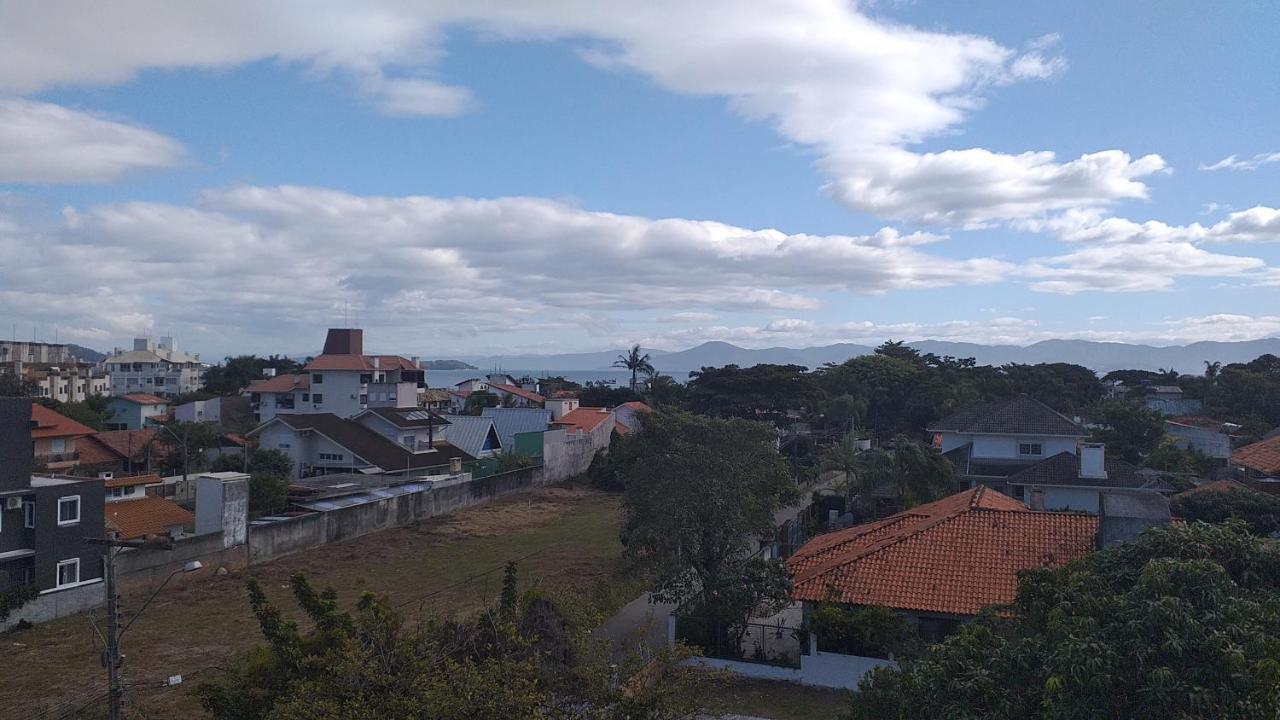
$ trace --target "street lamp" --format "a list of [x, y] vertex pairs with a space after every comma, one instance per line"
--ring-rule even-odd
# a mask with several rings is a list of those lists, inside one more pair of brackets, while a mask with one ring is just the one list
[[202, 568], [203, 564], [197, 560], [188, 561], [181, 567], [171, 572], [159, 586], [146, 599], [129, 620], [121, 628], [120, 623], [115, 573], [115, 557], [125, 548], [138, 548], [147, 547], [172, 550], [173, 540], [164, 536], [146, 540], [119, 540], [112, 538], [85, 538], [85, 542], [106, 546], [104, 557], [104, 566], [106, 601], [106, 623], [105, 634], [98, 632], [105, 645], [102, 655], [102, 663], [107, 669], [109, 689], [109, 720], [120, 720], [124, 686], [120, 668], [124, 658], [120, 651], [120, 638], [136, 621], [150, 603], [175, 575], [193, 572]]

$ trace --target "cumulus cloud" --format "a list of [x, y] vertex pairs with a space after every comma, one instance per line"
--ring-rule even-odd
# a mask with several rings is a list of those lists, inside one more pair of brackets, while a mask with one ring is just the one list
[[1223, 220], [1207, 226], [1197, 222], [1186, 225], [1172, 225], [1152, 220], [1141, 223], [1118, 217], [1106, 217], [1096, 210], [1067, 211], [1047, 220], [1028, 221], [1020, 225], [1025, 229], [1051, 233], [1060, 239], [1075, 243], [1125, 243], [1134, 244], [1175, 242], [1194, 243], [1255, 243], [1280, 242], [1280, 209], [1263, 206], [1229, 213]]
[[1280, 163], [1280, 152], [1260, 153], [1248, 158], [1241, 159], [1235, 154], [1230, 155], [1212, 164], [1202, 164], [1198, 167], [1202, 171], [1216, 171], [1220, 170], [1245, 171], [1255, 170], [1264, 165], [1274, 163]]
[[1073, 207], [1095, 207], [1148, 195], [1144, 179], [1166, 169], [1159, 155], [1132, 156], [1119, 150], [1104, 150], [1061, 160], [1048, 150], [1008, 154], [977, 148], [918, 153], [918, 143], [952, 133], [1001, 84], [1047, 78], [1063, 71], [1067, 63], [1053, 52], [1054, 36], [1036, 38], [1020, 51], [975, 35], [920, 30], [866, 14], [847, 0], [795, 0], [748, 3], [714, 0], [694, 3], [672, 0], [623, 5], [574, 0], [545, 3], [493, 0], [406, 4], [387, 1], [347, 5], [324, 3], [177, 3], [153, 1], [135, 3], [13, 3], [0, 8], [0, 92], [25, 93], [63, 85], [118, 83], [148, 68], [229, 68], [268, 58], [302, 66], [317, 76], [349, 75], [384, 113], [455, 116], [473, 105], [469, 90], [434, 80], [450, 29], [466, 26], [489, 38], [569, 42], [589, 63], [641, 73], [672, 93], [725, 98], [741, 116], [770, 123], [783, 138], [815, 150], [831, 196], [853, 208], [888, 218], [948, 225], [977, 225]]
[[170, 167], [183, 163], [187, 154], [182, 145], [174, 139], [137, 126], [89, 113], [72, 110], [58, 105], [21, 99], [0, 97], [0, 183], [26, 183], [45, 184], [79, 182], [97, 183], [111, 181], [131, 171]]
[[1031, 289], [1052, 293], [1073, 294], [1086, 291], [1133, 292], [1170, 289], [1178, 277], [1239, 277], [1262, 271], [1266, 263], [1258, 258], [1211, 253], [1186, 242], [1158, 242], [1142, 244], [1097, 245], [1062, 255], [1035, 259], [1023, 269], [1030, 278], [1042, 278], [1031, 283]]
[[[615, 312], [681, 312], [683, 321], [698, 322], [721, 311], [809, 311], [820, 306], [815, 293], [830, 291], [873, 295], [897, 290], [1000, 282], [1015, 266], [989, 258], [954, 259], [927, 253], [911, 242], [886, 242], [893, 232], [861, 236], [814, 236], [677, 218], [656, 219], [589, 211], [552, 200], [518, 197], [494, 199], [361, 196], [322, 188], [246, 186], [206, 191], [194, 206], [134, 202], [65, 209], [60, 219], [43, 219], [0, 207], [0, 313], [111, 331], [119, 337], [160, 322], [209, 328], [211, 334], [258, 336], [323, 325], [347, 308], [364, 323], [394, 327], [406, 333], [438, 332], [473, 338], [555, 321], [599, 335], [617, 332]], [[63, 302], [55, 311], [43, 301], [50, 277], [58, 277]], [[113, 294], [111, 302], [101, 302], [98, 293]]]

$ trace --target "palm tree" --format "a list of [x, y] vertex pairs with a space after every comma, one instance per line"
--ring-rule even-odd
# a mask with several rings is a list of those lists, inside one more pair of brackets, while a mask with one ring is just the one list
[[1212, 391], [1221, 370], [1222, 363], [1218, 361], [1211, 362], [1206, 360], [1204, 363], [1205, 367], [1204, 376], [1204, 387], [1202, 400], [1206, 408], [1209, 404]]
[[624, 355], [620, 354], [614, 362], [613, 367], [625, 368], [631, 371], [631, 388], [634, 392], [637, 387], [637, 376], [642, 373], [651, 377], [656, 371], [650, 360], [649, 354], [642, 353], [640, 345], [636, 344]]
[[819, 468], [820, 472], [832, 471], [842, 473], [844, 478], [836, 483], [836, 489], [842, 492], [849, 506], [855, 501], [869, 517], [875, 514], [874, 493], [877, 487], [885, 483], [889, 478], [887, 455], [879, 451], [862, 450], [857, 447], [858, 433], [850, 432], [840, 442], [828, 449], [824, 455]]

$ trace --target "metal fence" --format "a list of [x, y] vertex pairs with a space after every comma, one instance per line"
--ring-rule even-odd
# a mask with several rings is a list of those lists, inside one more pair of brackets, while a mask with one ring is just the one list
[[760, 663], [784, 667], [799, 668], [803, 646], [801, 633], [797, 628], [761, 623], [725, 623], [718, 621], [687, 617], [676, 617], [676, 639], [692, 647], [701, 648], [704, 657]]

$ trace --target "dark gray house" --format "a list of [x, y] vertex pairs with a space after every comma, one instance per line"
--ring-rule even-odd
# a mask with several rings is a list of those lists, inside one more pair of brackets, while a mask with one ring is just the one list
[[44, 594], [101, 581], [102, 575], [102, 548], [83, 542], [86, 537], [104, 537], [104, 484], [97, 478], [33, 477], [34, 455], [32, 431], [31, 401], [27, 398], [0, 398], [0, 586], [33, 585]]

